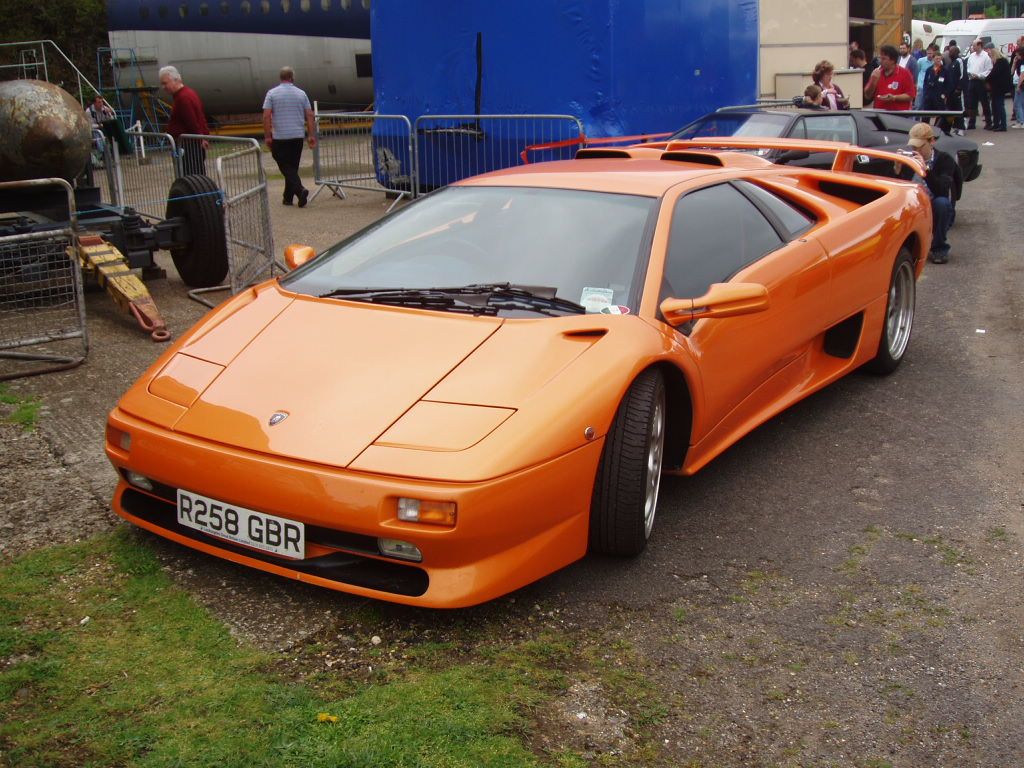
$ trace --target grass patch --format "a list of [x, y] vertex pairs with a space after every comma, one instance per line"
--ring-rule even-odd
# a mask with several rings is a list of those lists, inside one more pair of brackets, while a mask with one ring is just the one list
[[[489, 658], [454, 664], [442, 669], [411, 666], [385, 686], [368, 680], [346, 688], [346, 696], [324, 697], [317, 689], [277, 677], [274, 656], [239, 646], [223, 626], [170, 582], [151, 553], [123, 530], [82, 543], [34, 552], [0, 569], [0, 739], [5, 760], [20, 766], [288, 766], [533, 766], [539, 763], [524, 741], [532, 713], [562, 680], [552, 660], [563, 657], [565, 641], [555, 636], [499, 648]], [[617, 682], [632, 696], [649, 695], [642, 683], [627, 676]], [[564, 754], [561, 762], [574, 765], [572, 755]]]
[[3, 414], [3, 420], [18, 425], [27, 431], [33, 430], [38, 422], [39, 413], [42, 403], [38, 396], [25, 397], [12, 393], [5, 384], [0, 384], [0, 404], [3, 406], [0, 410]]

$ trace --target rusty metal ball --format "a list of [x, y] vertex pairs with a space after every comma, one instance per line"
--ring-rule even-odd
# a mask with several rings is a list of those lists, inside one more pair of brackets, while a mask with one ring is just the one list
[[71, 95], [56, 85], [36, 80], [0, 81], [0, 181], [11, 181], [49, 177], [59, 177], [71, 181], [84, 170], [91, 151], [91, 124], [82, 107]]

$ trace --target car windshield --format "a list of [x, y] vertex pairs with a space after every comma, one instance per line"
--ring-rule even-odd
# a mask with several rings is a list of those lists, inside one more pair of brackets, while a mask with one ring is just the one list
[[318, 258], [281, 281], [289, 290], [319, 296], [326, 295], [447, 310], [433, 289], [460, 288], [464, 290], [443, 292], [443, 299], [486, 290], [523, 302], [526, 294], [564, 299], [563, 305], [578, 304], [577, 311], [600, 311], [603, 307], [634, 306], [639, 289], [636, 284], [647, 221], [658, 200], [652, 197], [574, 190], [516, 187], [457, 186], [442, 189], [323, 252]]
[[756, 137], [777, 138], [782, 137], [791, 118], [785, 115], [760, 113], [716, 112], [702, 117], [681, 129], [672, 136], [670, 140], [681, 140], [708, 137]]

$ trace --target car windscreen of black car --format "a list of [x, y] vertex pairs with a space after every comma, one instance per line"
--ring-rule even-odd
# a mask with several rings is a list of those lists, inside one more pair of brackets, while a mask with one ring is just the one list
[[791, 119], [788, 115], [754, 112], [717, 112], [705, 116], [684, 127], [670, 138], [670, 140], [681, 140], [706, 137], [760, 137], [777, 138], [783, 135]]

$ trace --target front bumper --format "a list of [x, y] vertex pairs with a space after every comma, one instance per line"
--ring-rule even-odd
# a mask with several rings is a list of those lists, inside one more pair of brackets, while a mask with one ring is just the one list
[[[108, 426], [131, 435], [130, 453], [107, 439], [107, 455], [122, 475], [112, 502], [115, 511], [130, 522], [164, 537], [209, 554], [269, 572], [345, 592], [413, 605], [450, 608], [469, 606], [509, 593], [580, 558], [586, 553], [590, 499], [603, 441], [598, 440], [550, 461], [505, 476], [476, 483], [444, 483], [355, 472], [249, 452], [177, 434], [114, 409]], [[230, 503], [305, 523], [307, 530], [306, 559], [292, 560], [234, 544], [177, 524], [174, 501], [178, 487]], [[454, 501], [459, 511], [456, 525], [450, 528], [398, 521], [394, 502], [399, 496]], [[376, 545], [377, 537], [410, 541], [422, 551], [422, 562], [412, 563], [381, 556]], [[150, 493], [126, 483], [124, 470], [131, 469], [158, 483]]]

